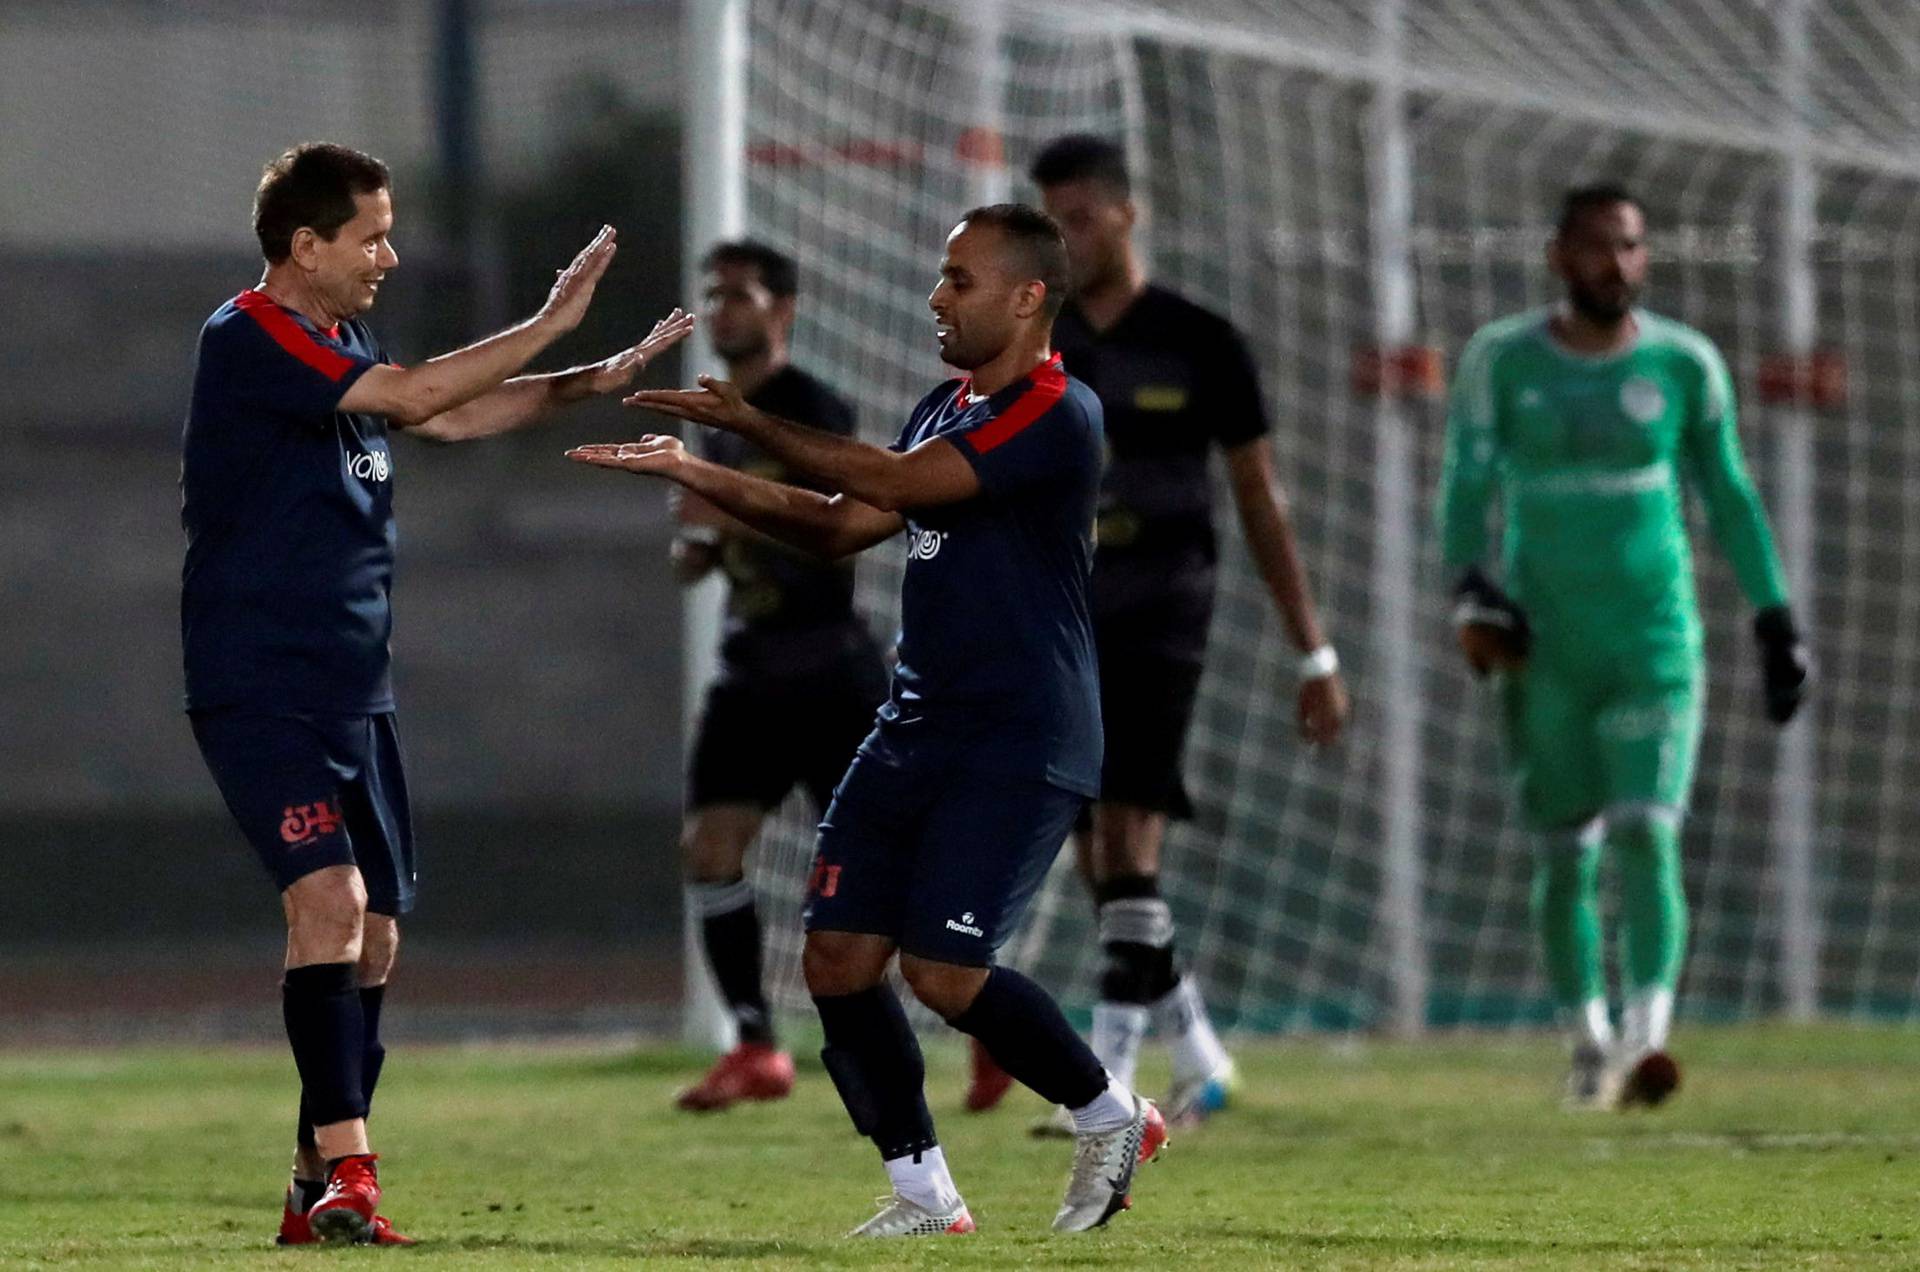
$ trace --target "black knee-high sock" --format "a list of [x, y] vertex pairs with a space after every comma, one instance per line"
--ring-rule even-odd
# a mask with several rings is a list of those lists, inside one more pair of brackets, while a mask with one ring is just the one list
[[354, 963], [333, 963], [288, 969], [283, 982], [283, 1020], [302, 1084], [304, 1119], [321, 1126], [366, 1116], [367, 1107], [364, 1080], [366, 1035], [362, 1002]]
[[1161, 1000], [1178, 982], [1173, 950], [1172, 914], [1159, 893], [1156, 875], [1119, 875], [1100, 883], [1095, 890], [1100, 936], [1107, 959], [1101, 982], [1102, 1001], [1145, 1006]]
[[1008, 967], [995, 967], [971, 1005], [947, 1023], [977, 1039], [1008, 1073], [1048, 1101], [1069, 1108], [1083, 1108], [1107, 1089], [1108, 1075], [1097, 1057], [1066, 1019], [1053, 999], [1037, 984]]
[[[364, 1044], [361, 1078], [363, 1095], [369, 1112], [386, 1053], [378, 1033], [385, 985], [362, 986], [359, 991], [362, 1009]], [[317, 1148], [307, 1100], [303, 1087], [296, 1138], [299, 1148], [310, 1150]]]
[[[292, 1180], [293, 1195], [291, 1201], [292, 1207], [303, 1213], [311, 1209], [324, 1195], [325, 1183], [324, 1178], [305, 1178], [296, 1173]], [[303, 1092], [300, 1103], [296, 1139], [299, 1148], [308, 1152], [317, 1152], [317, 1145]], [[320, 1175], [326, 1174], [323, 1164]]]
[[379, 1033], [380, 1018], [386, 986], [382, 985], [362, 986], [359, 991], [364, 1025], [362, 1088], [365, 1101], [370, 1111], [371, 1103], [384, 1063], [386, 1052]]
[[885, 1161], [932, 1149], [938, 1143], [924, 1093], [924, 1063], [920, 1047], [896, 994], [883, 985], [852, 994], [814, 997], [827, 1042], [821, 1056], [857, 1131], [873, 1140]]
[[751, 886], [743, 879], [724, 884], [691, 884], [702, 919], [703, 944], [720, 992], [734, 1014], [742, 1043], [773, 1045], [774, 1033], [762, 982], [762, 936]]

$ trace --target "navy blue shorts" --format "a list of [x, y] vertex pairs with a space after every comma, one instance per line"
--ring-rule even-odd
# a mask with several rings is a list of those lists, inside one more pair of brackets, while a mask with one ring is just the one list
[[355, 715], [274, 715], [220, 710], [190, 712], [193, 731], [208, 767], [233, 817], [281, 890], [316, 870], [339, 865], [357, 865], [364, 879], [370, 911], [390, 915], [407, 913], [415, 901], [416, 872], [409, 803], [394, 713]]
[[904, 953], [951, 964], [985, 967], [1015, 930], [1087, 799], [1040, 779], [961, 772], [934, 763], [889, 763], [862, 750], [846, 774], [821, 825], [804, 913], [806, 929], [887, 935]]

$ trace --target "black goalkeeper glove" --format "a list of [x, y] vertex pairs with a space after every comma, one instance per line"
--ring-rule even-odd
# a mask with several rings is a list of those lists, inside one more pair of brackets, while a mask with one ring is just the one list
[[1454, 622], [1460, 647], [1475, 672], [1480, 675], [1522, 665], [1530, 649], [1531, 633], [1524, 611], [1477, 567], [1468, 568], [1455, 590]]
[[1811, 658], [1794, 625], [1790, 611], [1783, 605], [1760, 610], [1755, 616], [1753, 630], [1760, 652], [1768, 717], [1777, 724], [1785, 724], [1794, 716], [1807, 692], [1811, 676]]

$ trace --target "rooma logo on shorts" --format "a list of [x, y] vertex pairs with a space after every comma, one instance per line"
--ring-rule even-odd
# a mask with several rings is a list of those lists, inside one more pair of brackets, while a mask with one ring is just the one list
[[975, 916], [973, 912], [965, 912], [959, 920], [948, 919], [944, 925], [948, 930], [957, 932], [978, 938], [984, 935], [983, 929], [974, 924]]
[[348, 460], [348, 470], [351, 475], [361, 480], [384, 481], [388, 480], [391, 472], [391, 461], [388, 453], [384, 451], [375, 451], [356, 455]]
[[930, 530], [918, 530], [911, 535], [908, 556], [908, 561], [931, 560], [937, 555], [947, 538], [947, 533]]

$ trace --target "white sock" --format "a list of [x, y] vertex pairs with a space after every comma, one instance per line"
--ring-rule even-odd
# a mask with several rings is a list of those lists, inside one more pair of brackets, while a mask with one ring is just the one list
[[1664, 1050], [1669, 1036], [1675, 996], [1671, 989], [1656, 986], [1634, 992], [1623, 1007], [1622, 1033], [1629, 1052], [1636, 1057], [1651, 1052]]
[[1563, 1013], [1563, 1024], [1569, 1038], [1575, 1046], [1591, 1046], [1606, 1050], [1613, 1045], [1614, 1035], [1605, 998], [1596, 997], [1587, 1001], [1577, 1010]]
[[1117, 1081], [1130, 1088], [1133, 1084], [1138, 1057], [1150, 1018], [1149, 1008], [1136, 1004], [1101, 1001], [1093, 1009], [1090, 1046], [1110, 1075]]
[[1110, 1075], [1107, 1087], [1096, 1099], [1081, 1107], [1069, 1109], [1077, 1133], [1092, 1134], [1111, 1132], [1127, 1126], [1135, 1117], [1135, 1099], [1130, 1089]]
[[942, 1149], [938, 1145], [917, 1154], [910, 1154], [884, 1162], [895, 1193], [930, 1211], [943, 1214], [959, 1203], [960, 1198], [947, 1166]]
[[1156, 1026], [1170, 1049], [1175, 1083], [1211, 1077], [1227, 1065], [1228, 1055], [1212, 1026], [1203, 998], [1192, 975], [1182, 974], [1175, 987], [1151, 1006]]

